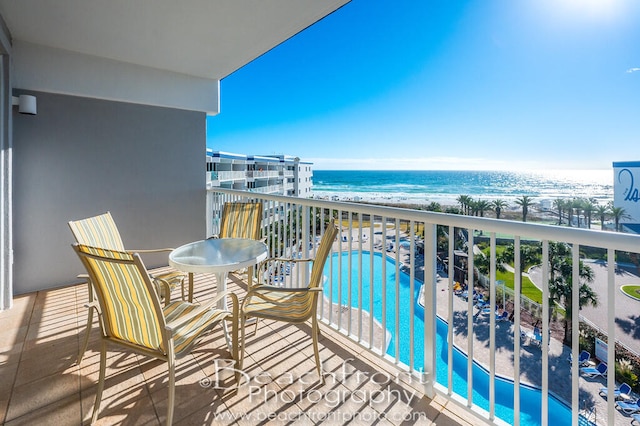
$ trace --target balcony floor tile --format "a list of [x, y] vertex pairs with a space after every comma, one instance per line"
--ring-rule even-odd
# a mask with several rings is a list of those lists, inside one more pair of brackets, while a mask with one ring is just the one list
[[[211, 332], [191, 354], [178, 361], [176, 372], [176, 395], [174, 423], [180, 425], [222, 424], [251, 425], [273, 419], [274, 424], [312, 425], [322, 422], [329, 424], [355, 424], [400, 425], [413, 414], [415, 424], [478, 425], [478, 419], [467, 417], [442, 397], [427, 399], [413, 387], [392, 379], [402, 374], [389, 364], [379, 365], [373, 355], [341, 334], [323, 325], [319, 345], [327, 380], [322, 385], [318, 379], [310, 334], [310, 324], [290, 325], [261, 319], [255, 334], [252, 326], [247, 328], [246, 350], [244, 362], [245, 384], [237, 389], [231, 373], [220, 368], [223, 359], [230, 357], [220, 330]], [[0, 313], [2, 350], [0, 361], [0, 425], [41, 424], [74, 425], [89, 422], [93, 408], [99, 367], [99, 349], [98, 326], [95, 317], [88, 349], [80, 365], [76, 365], [76, 358], [85, 330], [87, 311], [83, 306], [87, 299], [86, 284], [18, 296], [14, 300], [14, 308]], [[97, 424], [164, 424], [167, 399], [167, 371], [164, 363], [124, 351], [109, 351], [106, 383]], [[194, 294], [197, 300], [205, 301], [215, 294], [215, 281], [211, 276], [197, 275]], [[238, 275], [231, 275], [228, 284], [229, 289], [241, 295], [246, 290]], [[221, 389], [210, 386], [217, 379]]]

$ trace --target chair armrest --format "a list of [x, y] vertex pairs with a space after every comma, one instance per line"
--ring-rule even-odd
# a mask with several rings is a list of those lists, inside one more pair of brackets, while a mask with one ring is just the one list
[[266, 263], [278, 261], [283, 262], [309, 262], [315, 260], [312, 258], [299, 259], [295, 258], [282, 258], [274, 257], [272, 258], [268, 258], [262, 261], [261, 263]]
[[144, 254], [153, 253], [170, 252], [174, 250], [174, 248], [160, 248], [156, 249], [139, 249], [133, 250], [129, 249], [125, 250], [129, 253], [135, 253]]
[[236, 316], [238, 311], [238, 298], [234, 293], [226, 291], [228, 292], [222, 292], [205, 304], [200, 306], [192, 311], [188, 314], [180, 317], [171, 322], [166, 324], [166, 330], [171, 333], [177, 328], [187, 323], [207, 310], [212, 309], [217, 309], [217, 302], [227, 295], [232, 299], [232, 310], [229, 312]]
[[307, 292], [322, 291], [322, 288], [318, 287], [311, 288], [307, 287], [282, 287], [267, 285], [256, 285], [248, 292], [247, 296], [251, 293], [263, 291], [280, 292], [284, 293], [299, 292]]
[[[293, 293], [307, 294], [317, 292], [322, 292], [322, 288], [315, 287], [313, 288], [304, 287], [294, 288], [287, 288], [265, 285], [259, 285], [250, 290], [243, 301], [243, 307], [250, 303], [252, 297], [256, 297], [265, 301], [278, 304], [282, 302], [276, 298], [278, 294], [282, 295], [287, 294], [295, 294]], [[271, 297], [267, 292], [272, 294], [276, 297]]]
[[164, 279], [155, 277], [152, 277], [153, 282], [156, 286], [156, 288], [159, 298], [162, 293], [160, 290], [162, 289], [164, 291], [165, 301], [165, 306], [169, 304], [171, 295], [171, 287], [169, 283], [169, 282]]

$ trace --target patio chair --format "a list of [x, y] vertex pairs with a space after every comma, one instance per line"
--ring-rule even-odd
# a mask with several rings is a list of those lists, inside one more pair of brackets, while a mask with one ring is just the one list
[[[640, 411], [640, 399], [637, 400], [632, 402], [620, 401], [616, 401], [616, 407], [623, 411], [624, 413], [629, 414], [639, 413]], [[634, 415], [634, 419], [636, 419], [635, 417]]]
[[223, 206], [219, 234], [212, 236], [215, 238], [247, 238], [259, 240], [261, 238], [262, 226], [262, 219], [263, 206], [261, 202], [226, 202]]
[[639, 425], [640, 425], [640, 414], [632, 414], [632, 418], [631, 423], [633, 425], [635, 423]]
[[217, 303], [225, 294], [219, 294], [207, 304], [202, 306], [179, 300], [162, 306], [151, 278], [144, 266], [139, 254], [93, 247], [74, 243], [73, 248], [80, 258], [92, 281], [98, 303], [97, 310], [101, 318], [101, 341], [99, 381], [91, 424], [96, 422], [99, 411], [105, 380], [107, 352], [107, 345], [111, 344], [124, 349], [159, 359], [168, 363], [169, 382], [166, 425], [171, 425], [173, 416], [175, 393], [175, 361], [188, 354], [201, 336], [217, 324], [227, 320], [232, 322], [232, 338], [231, 351], [236, 367], [239, 367], [238, 346], [238, 300], [236, 295], [232, 293], [226, 294], [232, 302], [232, 311], [217, 309]]
[[[67, 222], [77, 243], [117, 251], [126, 251], [120, 233], [109, 211], [100, 215], [75, 221]], [[182, 295], [184, 299], [184, 273], [174, 271], [151, 276], [160, 296], [167, 305], [170, 301], [171, 289], [181, 286]], [[80, 363], [88, 346], [90, 332], [93, 321], [93, 310], [97, 307], [92, 284], [88, 276], [82, 274], [79, 278], [88, 279], [88, 288], [89, 296], [87, 325], [84, 339], [76, 363]], [[172, 248], [160, 248], [162, 249], [128, 250], [129, 252], [148, 253], [170, 252]]]
[[[263, 213], [263, 204], [260, 202], [226, 202], [223, 206], [219, 234], [213, 236], [210, 238], [243, 238], [261, 240]], [[249, 267], [247, 276], [248, 278], [248, 286], [252, 287], [253, 271], [253, 267]]]
[[[287, 261], [302, 265], [311, 263], [311, 269], [308, 283], [301, 283], [295, 287], [283, 287], [259, 284], [250, 289], [242, 304], [241, 313], [241, 366], [244, 355], [245, 345], [245, 325], [248, 318], [263, 318], [290, 323], [303, 323], [310, 319], [312, 323], [312, 335], [314, 352], [317, 369], [321, 382], [324, 382], [319, 355], [318, 344], [319, 329], [317, 318], [317, 301], [322, 288], [323, 269], [338, 231], [336, 224], [334, 219], [326, 228], [319, 247], [316, 253], [315, 259], [288, 259]], [[281, 261], [284, 259], [268, 259], [263, 264], [263, 268], [269, 268], [269, 263]]]
[[580, 368], [580, 372], [587, 377], [591, 377], [592, 378], [600, 376], [605, 377], [606, 377], [607, 371], [608, 368], [606, 363], [602, 362], [595, 367], [584, 367]]
[[[627, 383], [623, 383], [620, 387], [615, 388], [613, 392], [615, 398], [617, 398], [621, 396], [622, 395], [629, 396], [631, 392], [631, 388]], [[608, 395], [608, 387], [601, 387], [599, 390], [599, 394], [602, 396], [607, 397]]]

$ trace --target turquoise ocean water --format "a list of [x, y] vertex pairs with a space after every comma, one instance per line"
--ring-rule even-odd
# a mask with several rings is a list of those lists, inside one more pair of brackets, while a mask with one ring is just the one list
[[333, 171], [315, 170], [313, 178], [313, 195], [320, 198], [337, 196], [341, 199], [351, 199], [355, 198], [388, 200], [403, 202], [447, 202], [454, 204], [458, 195], [468, 195], [475, 199], [481, 198], [490, 201], [498, 198], [509, 201], [525, 195], [533, 197], [538, 201], [577, 197], [594, 198], [601, 204], [613, 199], [613, 170], [564, 170], [515, 172], [511, 171], [345, 171]]

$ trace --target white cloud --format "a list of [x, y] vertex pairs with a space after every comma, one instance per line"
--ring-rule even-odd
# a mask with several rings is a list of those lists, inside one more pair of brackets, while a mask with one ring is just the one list
[[626, 71], [627, 73], [631, 73], [640, 71], [640, 68], [638, 67], [633, 67], [635, 68], [631, 68]]

